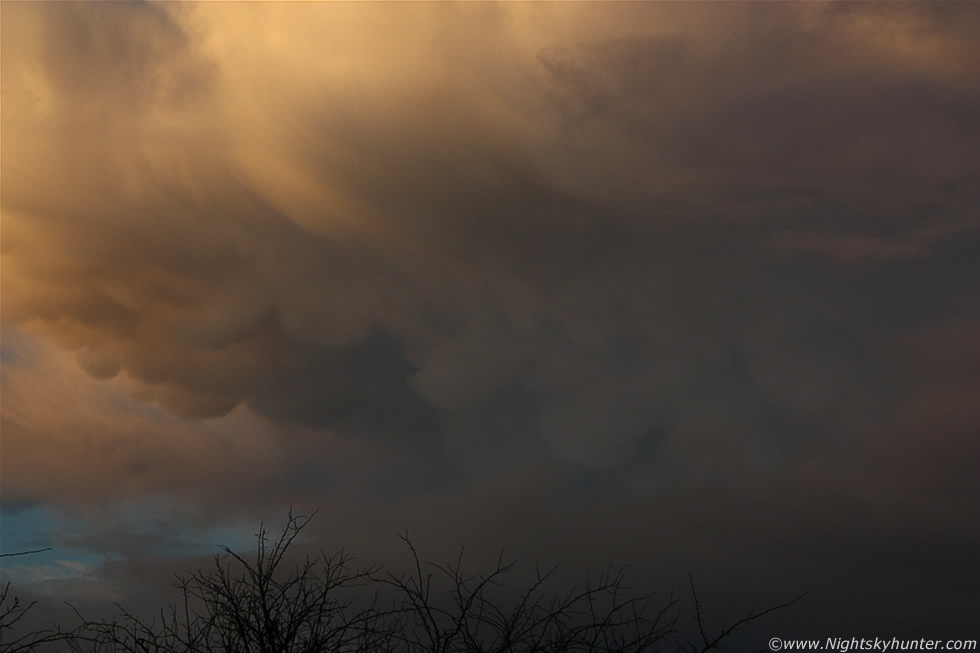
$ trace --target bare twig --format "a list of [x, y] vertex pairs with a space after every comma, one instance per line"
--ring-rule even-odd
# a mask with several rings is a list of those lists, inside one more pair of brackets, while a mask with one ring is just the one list
[[52, 546], [39, 549], [19, 552], [11, 553], [4, 553], [0, 554], [0, 558], [7, 557], [23, 556], [24, 555], [35, 554], [50, 551], [52, 550]]

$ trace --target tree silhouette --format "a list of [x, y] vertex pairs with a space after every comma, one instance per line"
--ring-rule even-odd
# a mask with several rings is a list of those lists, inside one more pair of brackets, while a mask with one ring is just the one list
[[270, 540], [267, 528], [260, 527], [255, 558], [251, 561], [227, 547], [215, 557], [213, 568], [179, 576], [174, 584], [181, 594], [181, 602], [161, 611], [157, 618], [147, 621], [117, 605], [122, 613], [111, 620], [93, 621], [82, 618], [82, 625], [71, 633], [70, 644], [73, 651], [119, 651], [153, 653], [221, 651], [247, 653], [311, 653], [379, 650], [386, 626], [383, 613], [371, 604], [354, 608], [354, 597], [344, 597], [344, 590], [369, 584], [378, 568], [352, 569], [350, 556], [342, 552], [330, 555], [322, 552], [289, 569], [285, 560], [288, 549], [311, 518], [289, 514], [286, 526], [275, 540]]
[[[15, 635], [16, 627], [34, 606], [36, 601], [24, 604], [19, 597], [11, 593], [10, 583], [6, 582], [0, 590], [0, 653], [21, 653], [35, 650], [45, 644], [64, 640], [64, 635], [53, 629], [48, 629]], [[51, 546], [40, 549], [0, 554], [0, 558], [14, 557], [51, 551]]]
[[[790, 605], [801, 598], [747, 616], [710, 637], [706, 633], [701, 605], [691, 584], [699, 643], [684, 638], [678, 627], [679, 599], [630, 594], [623, 570], [609, 570], [564, 593], [549, 590], [556, 568], [543, 571], [536, 567], [532, 580], [520, 591], [507, 593], [505, 582], [516, 564], [500, 555], [490, 573], [472, 574], [464, 571], [462, 554], [448, 566], [423, 562], [407, 533], [401, 537], [411, 554], [414, 567], [404, 574], [384, 573], [380, 566], [356, 567], [345, 552], [308, 556], [299, 562], [287, 563], [287, 553], [312, 518], [290, 514], [280, 534], [275, 538], [261, 525], [254, 557], [246, 557], [224, 546], [210, 568], [178, 576], [174, 585], [181, 599], [148, 620], [117, 605], [119, 612], [110, 619], [88, 620], [76, 610], [79, 623], [74, 629], [31, 633], [5, 644], [0, 637], [0, 653], [22, 653], [58, 643], [74, 653], [518, 653], [621, 653], [651, 651], [702, 653], [719, 648], [736, 628]], [[7, 601], [7, 587], [0, 598], [0, 632], [17, 622], [30, 607]]]

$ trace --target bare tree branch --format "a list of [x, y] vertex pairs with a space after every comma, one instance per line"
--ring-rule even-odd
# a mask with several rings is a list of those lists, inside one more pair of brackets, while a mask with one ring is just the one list
[[289, 512], [285, 527], [275, 536], [260, 524], [253, 557], [222, 546], [211, 567], [175, 577], [178, 600], [148, 620], [118, 605], [112, 619], [88, 620], [73, 607], [80, 624], [72, 630], [44, 630], [4, 641], [4, 636], [33, 604], [22, 606], [17, 598], [8, 599], [9, 585], [0, 594], [0, 653], [28, 653], [58, 642], [74, 653], [635, 653], [661, 651], [696, 653], [717, 649], [737, 628], [795, 603], [798, 599], [746, 616], [709, 638], [701, 602], [690, 579], [699, 644], [683, 639], [678, 628], [679, 604], [673, 594], [659, 600], [656, 595], [634, 595], [626, 583], [625, 568], [610, 568], [563, 593], [550, 590], [557, 568], [534, 568], [533, 578], [522, 590], [508, 592], [506, 582], [517, 566], [501, 552], [487, 572], [473, 573], [465, 570], [463, 549], [450, 564], [425, 563], [406, 531], [400, 537], [412, 557], [409, 571], [396, 575], [377, 566], [356, 568], [346, 552], [295, 557], [289, 554], [311, 518]]
[[11, 557], [27, 555], [51, 551], [53, 547], [46, 547], [39, 549], [19, 552], [11, 553], [4, 553], [0, 554], [0, 558], [7, 557]]

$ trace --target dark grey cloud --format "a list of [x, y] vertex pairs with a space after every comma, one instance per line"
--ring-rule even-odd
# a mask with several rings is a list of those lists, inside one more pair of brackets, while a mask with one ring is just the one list
[[[973, 60], [980, 13], [968, 4], [806, 5], [351, 6], [347, 5], [4, 5], [3, 328], [54, 348], [34, 362], [4, 352], [4, 445], [59, 482], [9, 476], [3, 500], [112, 504], [108, 473], [126, 497], [196, 497], [201, 524], [226, 511], [252, 516], [288, 503], [328, 503], [336, 522], [367, 544], [395, 523], [417, 525], [437, 540], [524, 541], [533, 553], [561, 549], [568, 558], [664, 555], [642, 569], [649, 576], [697, 565], [745, 587], [758, 572], [767, 588], [814, 587], [818, 611], [833, 611], [833, 586], [850, 578], [893, 579], [909, 568], [917, 599], [892, 615], [882, 606], [875, 623], [892, 624], [931, 601], [937, 586], [957, 587], [944, 604], [954, 616], [970, 596], [955, 578], [975, 578], [968, 552], [979, 536], [965, 509], [975, 502], [977, 378], [972, 369], [978, 313], [978, 164], [980, 89]], [[73, 436], [102, 429], [90, 450], [49, 435], [61, 429]], [[39, 419], [74, 396], [79, 407], [63, 420]], [[232, 452], [221, 475], [204, 471], [226, 449]], [[860, 596], [886, 602], [896, 580]], [[60, 393], [42, 393], [46, 376], [61, 378]], [[123, 440], [126, 430], [146, 429], [146, 441]], [[45, 455], [59, 441], [70, 456]], [[72, 350], [72, 366], [50, 351]]]
[[[14, 165], [9, 206], [19, 214], [11, 230], [15, 280], [24, 280], [11, 303], [13, 319], [39, 321], [42, 329], [76, 350], [80, 366], [100, 379], [123, 372], [143, 384], [142, 394], [188, 416], [222, 415], [241, 403], [275, 420], [386, 436], [443, 439], [445, 447], [477, 446], [490, 408], [507, 406], [505, 419], [529, 443], [521, 456], [612, 463], [691, 420], [759, 425], [763, 430], [816, 431], [846, 394], [868, 392], [865, 386], [884, 374], [869, 350], [886, 329], [891, 335], [941, 317], [918, 302], [953, 302], [942, 319], [969, 318], [975, 274], [964, 246], [965, 266], [953, 279], [943, 251], [969, 241], [976, 228], [972, 148], [977, 84], [963, 62], [973, 12], [944, 40], [936, 32], [944, 14], [904, 7], [889, 14], [889, 41], [863, 40], [877, 9], [725, 7], [711, 18], [700, 8], [650, 7], [648, 35], [544, 40], [524, 59], [510, 54], [515, 71], [477, 84], [481, 56], [452, 59], [458, 44], [434, 45], [426, 58], [444, 62], [439, 75], [411, 67], [406, 81], [391, 90], [330, 79], [296, 90], [287, 108], [270, 101], [248, 124], [280, 141], [268, 151], [318, 190], [344, 196], [338, 207], [358, 214], [353, 224], [326, 203], [318, 216], [282, 203], [281, 180], [258, 181], [239, 151], [253, 141], [235, 129], [221, 128], [233, 63], [208, 45], [206, 14], [137, 4], [122, 11], [95, 7], [38, 9], [41, 58], [13, 60], [14, 87], [25, 98], [36, 74], [60, 103], [48, 112], [15, 105], [15, 120], [60, 154], [51, 181], [87, 179], [86, 189], [55, 194], [38, 191], [25, 177], [42, 169]], [[35, 238], [57, 253], [37, 262], [21, 254]], [[176, 87], [197, 89], [195, 109], [168, 100]], [[506, 27], [486, 38], [494, 43], [519, 43]], [[285, 103], [284, 90], [267, 78], [267, 91]], [[74, 107], [100, 102], [100, 119]], [[105, 70], [96, 84], [73, 72]], [[107, 119], [101, 133], [75, 127]], [[114, 96], [143, 97], [135, 106]], [[449, 25], [472, 16], [438, 18]]]

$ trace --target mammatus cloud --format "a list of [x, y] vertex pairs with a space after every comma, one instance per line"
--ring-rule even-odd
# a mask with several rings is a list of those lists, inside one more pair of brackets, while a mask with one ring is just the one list
[[245, 477], [260, 476], [255, 481], [273, 483], [281, 473], [282, 457], [256, 423], [240, 412], [210, 423], [181, 419], [131, 398], [132, 389], [120, 378], [104, 383], [89, 378], [77, 365], [71, 354], [5, 329], [2, 420], [4, 433], [4, 457], [18, 463], [4, 468], [4, 502], [16, 509], [18, 503], [56, 502], [81, 510], [86, 506], [132, 497], [174, 492], [188, 496], [219, 493], [224, 486], [233, 497]]
[[[554, 463], [621, 474], [647, 493], [654, 476], [683, 470], [709, 477], [737, 459], [760, 470], [805, 459], [842, 433], [871, 452], [898, 437], [912, 452], [929, 438], [926, 427], [899, 429], [904, 409], [963, 425], [962, 404], [915, 394], [918, 380], [891, 374], [906, 359], [892, 345], [942, 324], [955, 331], [976, 318], [978, 86], [973, 56], [980, 14], [969, 6], [739, 5], [711, 8], [670, 4], [601, 6], [247, 4], [133, 5], [8, 3], [3, 23], [3, 317], [5, 334], [21, 332], [47, 343], [36, 362], [4, 365], [5, 451], [44, 473], [5, 473], [5, 497], [58, 501], [80, 492], [94, 501], [121, 490], [105, 480], [120, 478], [151, 492], [262, 486], [240, 470], [264, 469], [269, 485], [318, 476], [298, 459], [326, 463], [326, 441], [392, 458], [430, 461], [419, 487], [438, 488]], [[206, 470], [223, 451], [234, 452], [220, 484]], [[970, 449], [954, 427], [945, 439], [952, 457]], [[937, 453], [933, 478], [950, 458]], [[962, 385], [964, 406], [976, 388]]]

